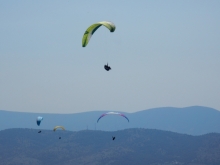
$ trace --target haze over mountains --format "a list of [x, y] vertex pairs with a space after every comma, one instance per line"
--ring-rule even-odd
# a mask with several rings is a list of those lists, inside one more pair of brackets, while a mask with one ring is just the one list
[[[127, 122], [123, 117], [112, 115], [106, 116], [97, 123], [97, 120], [100, 115], [107, 111], [96, 111], [79, 113], [71, 114], [51, 114], [18, 112], [4, 111], [0, 111], [0, 130], [11, 128], [26, 128], [43, 129], [47, 129], [51, 130], [54, 126], [58, 125], [62, 125], [68, 130], [72, 131], [87, 130], [85, 129], [93, 130], [97, 130], [112, 131], [125, 129], [132, 128], [141, 128], [154, 129], [165, 130], [180, 133], [184, 133], [192, 135], [200, 135], [213, 132], [220, 133], [220, 111], [211, 108], [198, 106], [192, 106], [194, 107], [178, 108], [169, 107], [161, 108], [157, 108], [146, 110], [141, 111], [133, 113], [123, 113], [128, 117], [131, 122]], [[40, 127], [36, 126], [36, 117], [40, 115], [44, 117]]]

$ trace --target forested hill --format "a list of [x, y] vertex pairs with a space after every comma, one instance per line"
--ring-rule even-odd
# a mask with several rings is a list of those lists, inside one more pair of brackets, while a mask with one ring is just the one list
[[[9, 129], [0, 131], [0, 156], [1, 164], [8, 165], [71, 165], [75, 164], [86, 165], [124, 165], [177, 165], [220, 165], [220, 134], [214, 133], [199, 136], [195, 136], [151, 129], [129, 129], [112, 132], [86, 130], [77, 132], [65, 131], [58, 131], [54, 132], [49, 130], [44, 130], [40, 133], [35, 129]], [[117, 137], [113, 142], [112, 136]]]
[[[84, 129], [94, 130], [113, 131], [126, 129], [131, 128], [137, 128], [156, 129], [188, 134], [193, 135], [200, 135], [213, 132], [220, 133], [220, 111], [211, 108], [198, 106], [192, 106], [194, 107], [178, 108], [171, 107], [157, 108], [140, 111], [133, 113], [123, 113], [129, 118], [129, 122], [122, 117], [115, 115], [110, 115], [103, 117], [97, 124], [97, 120], [101, 114], [105, 113], [107, 111], [93, 111], [80, 113], [68, 114], [59, 114], [37, 113], [14, 112], [10, 111], [0, 111], [0, 130], [11, 128], [32, 128], [39, 129], [37, 128], [52, 130], [54, 126], [59, 125], [64, 126], [68, 130], [73, 131], [86, 130]], [[37, 126], [36, 121], [37, 116], [42, 116], [44, 119], [39, 127]]]

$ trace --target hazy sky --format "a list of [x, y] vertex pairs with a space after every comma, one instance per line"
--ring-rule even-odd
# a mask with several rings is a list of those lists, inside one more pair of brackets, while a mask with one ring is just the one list
[[[220, 0], [184, 0], [180, 1], [172, 0], [138, 0], [113, 0], [109, 1], [97, 0], [72, 1], [62, 0], [40, 1], [18, 0], [1, 0], [0, 5], [0, 110], [35, 112], [60, 113], [72, 113], [97, 110], [111, 110], [129, 112], [133, 112], [151, 108], [168, 106], [183, 107], [197, 105], [211, 107], [220, 110]], [[111, 33], [104, 27], [99, 28], [92, 37], [86, 48], [81, 47], [82, 37], [87, 27], [93, 23], [106, 20], [113, 22], [116, 26], [115, 32]], [[112, 68], [110, 72], [104, 71], [103, 65], [108, 62]]]

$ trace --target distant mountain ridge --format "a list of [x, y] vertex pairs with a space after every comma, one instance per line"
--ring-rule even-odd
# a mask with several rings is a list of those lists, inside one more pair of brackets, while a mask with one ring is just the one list
[[[11, 128], [25, 128], [44, 129], [48, 129], [52, 130], [54, 126], [59, 125], [64, 126], [67, 130], [76, 131], [89, 129], [90, 130], [97, 130], [112, 131], [125, 129], [132, 128], [139, 128], [156, 129], [188, 134], [193, 135], [200, 135], [213, 132], [220, 133], [220, 111], [211, 108], [199, 106], [191, 106], [193, 107], [177, 108], [171, 107], [157, 108], [140, 111], [133, 113], [123, 113], [128, 117], [130, 122], [119, 116], [107, 116], [101, 119], [98, 123], [96, 122], [99, 116], [108, 111], [93, 111], [80, 113], [68, 114], [60, 114], [38, 113], [16, 112], [6, 111], [0, 110], [0, 130]], [[36, 126], [36, 117], [40, 115], [44, 117], [40, 127]]]

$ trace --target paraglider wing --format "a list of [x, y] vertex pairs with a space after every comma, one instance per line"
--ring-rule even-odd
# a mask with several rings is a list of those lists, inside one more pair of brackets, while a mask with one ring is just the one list
[[40, 126], [40, 124], [43, 119], [43, 117], [39, 116], [38, 116], [36, 120], [37, 125]]
[[62, 126], [55, 126], [53, 130], [54, 131], [55, 131], [59, 128], [62, 128], [60, 129], [64, 130], [66, 129]]
[[99, 120], [103, 117], [107, 115], [108, 114], [103, 114], [98, 118], [97, 122], [97, 124]]
[[129, 123], [129, 119], [123, 114], [116, 112], [107, 112], [109, 113], [105, 113], [100, 116], [97, 121], [97, 124], [101, 118], [107, 115], [119, 115], [125, 118], [125, 120], [126, 118]]
[[114, 32], [116, 28], [114, 24], [111, 22], [105, 21], [101, 21], [103, 22], [100, 22], [93, 24], [88, 28], [87, 29], [84, 34], [82, 40], [82, 47], [86, 47], [86, 46], [89, 42], [90, 39], [93, 34], [99, 27], [103, 25], [111, 31], [109, 32]]
[[129, 123], [129, 119], [123, 114], [118, 114], [121, 116], [127, 119], [127, 120]]

